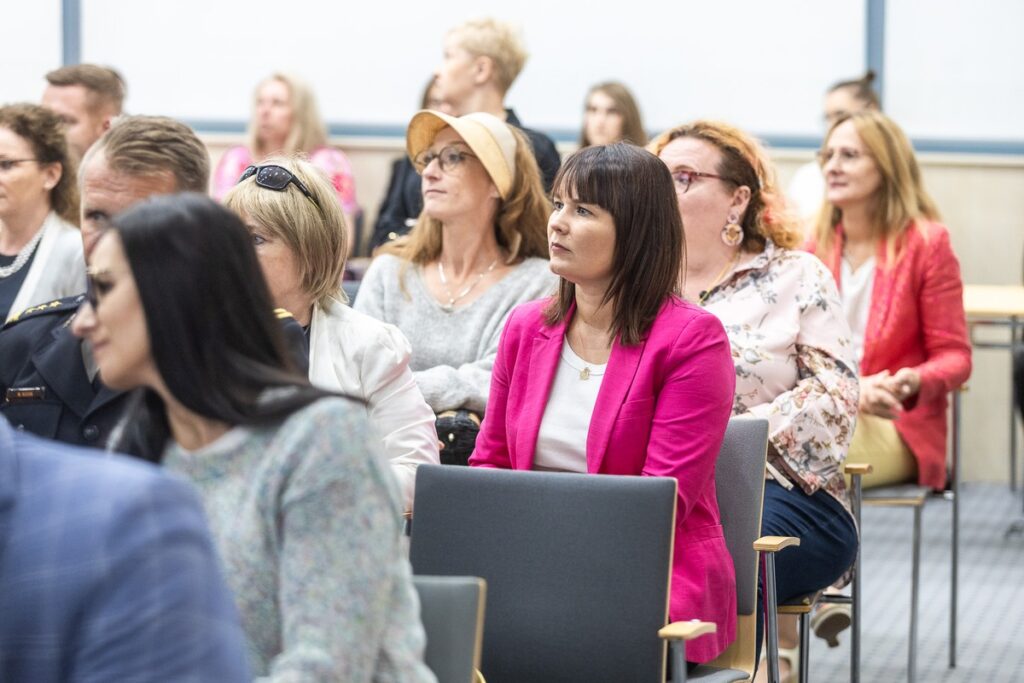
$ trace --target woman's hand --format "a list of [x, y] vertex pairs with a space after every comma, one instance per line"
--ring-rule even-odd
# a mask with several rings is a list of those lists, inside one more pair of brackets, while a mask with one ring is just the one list
[[904, 401], [916, 395], [920, 390], [921, 379], [918, 371], [909, 367], [904, 367], [897, 371], [888, 381], [889, 390], [894, 396], [898, 397], [900, 401]]
[[893, 376], [886, 370], [874, 375], [860, 377], [860, 385], [859, 408], [860, 412], [889, 419], [895, 419], [902, 409], [900, 396], [897, 392], [897, 386], [894, 381], [905, 368]]

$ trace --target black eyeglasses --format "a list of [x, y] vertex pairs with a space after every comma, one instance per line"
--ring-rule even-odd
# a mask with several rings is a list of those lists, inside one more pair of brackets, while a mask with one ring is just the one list
[[436, 152], [429, 150], [422, 152], [413, 160], [413, 164], [417, 172], [422, 175], [428, 165], [433, 161], [437, 159], [442, 171], [449, 173], [470, 157], [475, 157], [475, 155], [453, 146], [447, 146]]
[[94, 312], [97, 311], [101, 297], [106, 295], [113, 286], [111, 282], [96, 278], [99, 275], [103, 275], [107, 271], [94, 271], [87, 269], [86, 274], [86, 289], [85, 298], [86, 302], [90, 304]]
[[6, 172], [11, 170], [19, 164], [29, 162], [36, 162], [39, 160], [32, 158], [26, 158], [22, 159], [0, 159], [0, 171]]
[[323, 215], [323, 210], [319, 203], [306, 185], [287, 169], [279, 165], [266, 165], [260, 166], [250, 165], [244, 171], [238, 180], [238, 184], [255, 175], [255, 182], [260, 187], [281, 192], [285, 192], [289, 184], [294, 184], [317, 208]]

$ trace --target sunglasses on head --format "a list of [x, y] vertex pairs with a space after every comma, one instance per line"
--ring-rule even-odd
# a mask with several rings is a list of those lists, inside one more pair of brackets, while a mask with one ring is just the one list
[[312, 202], [322, 214], [323, 210], [319, 203], [305, 184], [289, 170], [279, 165], [266, 165], [260, 166], [250, 165], [244, 170], [237, 183], [241, 183], [254, 175], [257, 186], [281, 192], [286, 191], [289, 184], [294, 184], [304, 196]]

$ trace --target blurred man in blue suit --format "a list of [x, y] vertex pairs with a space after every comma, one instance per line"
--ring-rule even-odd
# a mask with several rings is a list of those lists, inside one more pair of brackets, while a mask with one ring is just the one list
[[199, 502], [187, 485], [150, 465], [37, 438], [14, 430], [0, 415], [0, 681], [249, 681], [244, 640], [232, 599], [224, 583]]

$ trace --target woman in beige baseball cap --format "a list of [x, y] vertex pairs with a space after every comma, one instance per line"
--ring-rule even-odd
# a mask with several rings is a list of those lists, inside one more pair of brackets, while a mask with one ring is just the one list
[[486, 406], [491, 370], [505, 317], [516, 304], [553, 293], [556, 278], [549, 272], [546, 224], [551, 210], [529, 142], [521, 132], [491, 114], [475, 113], [459, 117], [425, 109], [414, 116], [407, 131], [407, 152], [422, 179], [424, 208], [410, 234], [384, 246], [362, 280], [354, 308], [398, 327], [412, 342], [411, 368], [428, 404], [438, 413], [459, 408], [481, 413]]

